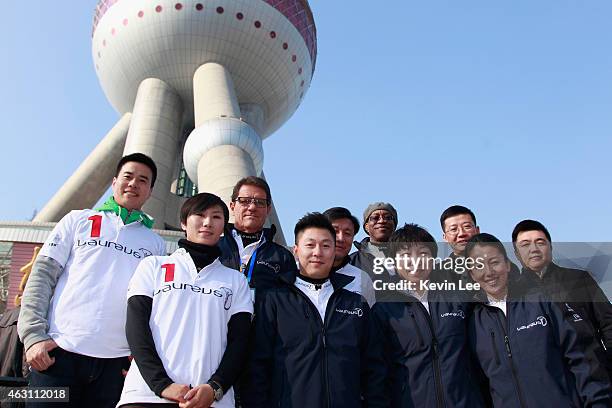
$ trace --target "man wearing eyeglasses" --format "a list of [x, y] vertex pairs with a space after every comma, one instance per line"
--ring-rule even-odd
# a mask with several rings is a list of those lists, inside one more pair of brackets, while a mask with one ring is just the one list
[[369, 205], [363, 213], [363, 226], [364, 230], [369, 237], [364, 238], [360, 243], [356, 241], [352, 244], [359, 250], [350, 255], [350, 263], [360, 269], [368, 273], [373, 280], [391, 281], [397, 278], [397, 274], [392, 263], [382, 261], [389, 257], [388, 243], [390, 237], [395, 230], [398, 223], [397, 211], [391, 204], [383, 202], [377, 202]]
[[440, 217], [440, 221], [443, 232], [443, 239], [449, 244], [453, 251], [450, 258], [462, 257], [467, 243], [471, 237], [480, 233], [480, 229], [476, 224], [476, 218], [473, 212], [466, 207], [459, 205], [453, 205], [445, 210]]
[[270, 189], [266, 181], [259, 177], [249, 176], [238, 181], [232, 192], [230, 207], [234, 217], [234, 224], [229, 224], [218, 244], [222, 252], [221, 261], [225, 266], [241, 271], [246, 276], [252, 291], [253, 301], [256, 291], [264, 290], [274, 286], [276, 281], [275, 276], [279, 273], [298, 269], [294, 257], [286, 248], [272, 241], [277, 228], [273, 225], [269, 228], [263, 228], [267, 218], [271, 211], [271, 196]]
[[447, 208], [442, 214], [440, 218], [440, 222], [443, 233], [443, 239], [448, 243], [452, 250], [449, 258], [452, 262], [443, 262], [444, 270], [448, 279], [455, 282], [468, 279], [467, 271], [465, 264], [464, 252], [468, 241], [474, 236], [480, 233], [480, 230], [476, 223], [476, 218], [473, 212], [469, 208], [459, 205], [454, 205]]

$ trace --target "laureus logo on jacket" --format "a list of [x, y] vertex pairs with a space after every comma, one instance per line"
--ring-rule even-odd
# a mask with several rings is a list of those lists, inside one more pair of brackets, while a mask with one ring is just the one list
[[463, 310], [460, 309], [455, 312], [449, 312], [443, 313], [439, 316], [442, 318], [451, 317], [455, 317], [463, 319], [465, 319], [465, 314]]
[[262, 265], [267, 267], [274, 271], [275, 273], [279, 273], [280, 271], [281, 266], [278, 264], [272, 264], [266, 261], [262, 260], [257, 260], [257, 265]]
[[526, 329], [530, 329], [539, 325], [545, 327], [543, 326], [547, 326], [547, 319], [543, 316], [538, 316], [535, 321], [528, 324], [517, 327], [517, 331], [525, 330]]
[[348, 315], [354, 315], [360, 317], [364, 316], [363, 315], [363, 310], [360, 308], [355, 308], [350, 310], [346, 309], [342, 309], [336, 308], [336, 312]]

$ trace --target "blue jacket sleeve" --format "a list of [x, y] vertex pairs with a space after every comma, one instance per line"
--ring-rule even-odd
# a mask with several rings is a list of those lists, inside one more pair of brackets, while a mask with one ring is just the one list
[[597, 361], [592, 354], [594, 349], [594, 344], [589, 344], [584, 336], [580, 336], [573, 325], [566, 319], [563, 312], [559, 306], [555, 304], [547, 303], [548, 311], [555, 329], [558, 333], [559, 343], [564, 355], [567, 365], [574, 375], [576, 380], [576, 389], [580, 396], [585, 407], [609, 407], [612, 396], [612, 388], [606, 371]]
[[588, 272], [585, 273], [584, 284], [590, 296], [590, 305], [594, 319], [593, 325], [599, 334], [607, 352], [607, 359], [608, 369], [612, 371], [612, 305], [597, 283]]

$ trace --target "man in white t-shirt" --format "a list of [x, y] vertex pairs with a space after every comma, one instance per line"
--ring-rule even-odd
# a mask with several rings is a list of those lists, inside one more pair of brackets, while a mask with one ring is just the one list
[[229, 217], [227, 206], [218, 196], [208, 193], [200, 193], [186, 201], [181, 210], [181, 226], [186, 232], [186, 238], [178, 241], [179, 248], [172, 255], [150, 257], [139, 265], [129, 285], [126, 332], [134, 360], [127, 375], [119, 406], [156, 406], [175, 402], [195, 407], [234, 407], [233, 386], [243, 368], [247, 353], [253, 306], [246, 277], [238, 271], [223, 266], [218, 259], [221, 253], [217, 244]]
[[353, 277], [355, 279], [345, 287], [348, 290], [362, 295], [367, 301], [371, 308], [376, 302], [372, 280], [366, 272], [351, 264], [349, 255], [355, 235], [359, 229], [359, 222], [355, 216], [353, 216], [349, 210], [343, 207], [334, 207], [327, 210], [323, 213], [331, 223], [336, 233], [335, 256], [332, 271]]
[[[150, 196], [157, 172], [155, 164], [147, 155], [136, 153], [123, 157], [119, 162], [112, 183], [112, 196], [99, 208], [72, 211], [60, 220], [49, 236], [38, 256], [24, 292], [18, 325], [18, 331], [26, 351], [26, 358], [32, 369], [30, 387], [70, 387], [70, 405], [77, 407], [96, 401], [96, 406], [113, 406], [118, 400], [123, 383], [122, 369], [127, 367], [127, 357], [130, 353], [125, 334], [126, 301], [125, 294], [130, 279], [139, 262], [147, 256], [165, 254], [165, 242], [151, 230], [154, 220], [140, 209]], [[38, 406], [29, 401], [27, 406]]]

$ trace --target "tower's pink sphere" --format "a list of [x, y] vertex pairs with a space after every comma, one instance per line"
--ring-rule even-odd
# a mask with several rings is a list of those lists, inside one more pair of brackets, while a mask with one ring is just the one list
[[183, 100], [186, 124], [193, 122], [193, 75], [197, 68], [208, 61], [223, 64], [232, 75], [239, 103], [260, 105], [264, 113], [264, 124], [261, 130], [263, 136], [267, 136], [283, 124], [297, 108], [310, 84], [316, 61], [316, 29], [307, 0], [102, 0], [98, 3], [94, 20], [92, 47], [93, 57], [100, 82], [108, 99], [118, 112], [124, 113], [132, 110], [138, 86], [142, 80], [152, 77], [165, 81], [177, 91]]

